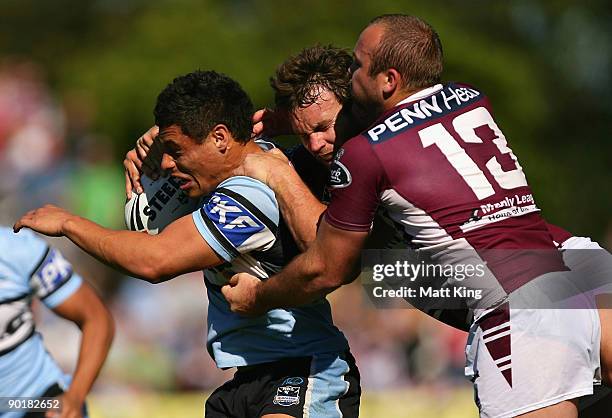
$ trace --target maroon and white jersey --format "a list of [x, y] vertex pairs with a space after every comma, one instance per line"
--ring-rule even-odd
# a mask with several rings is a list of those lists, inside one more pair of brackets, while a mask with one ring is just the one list
[[499, 249], [526, 250], [555, 250], [551, 236], [535, 202], [522, 168], [494, 119], [489, 101], [483, 93], [468, 85], [452, 83], [425, 89], [409, 97], [385, 113], [363, 133], [344, 144], [332, 166], [330, 183], [332, 199], [324, 219], [333, 226], [344, 230], [369, 231], [377, 206], [382, 205], [393, 220], [404, 231], [410, 246], [441, 254], [463, 249], [474, 249], [480, 254], [505, 291], [509, 293], [535, 277], [547, 272], [566, 269], [556, 251], [516, 251], [500, 256], [484, 250]]

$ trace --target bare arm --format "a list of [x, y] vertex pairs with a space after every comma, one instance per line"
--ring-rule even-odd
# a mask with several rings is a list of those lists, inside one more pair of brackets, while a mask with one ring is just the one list
[[311, 192], [293, 168], [289, 166], [283, 170], [275, 170], [269, 177], [269, 185], [275, 193], [283, 217], [301, 251], [306, 251], [315, 240], [317, 233], [317, 226], [321, 216], [326, 209], [326, 205], [320, 202]]
[[306, 252], [296, 258], [278, 274], [265, 281], [260, 281], [245, 273], [233, 276], [229, 285], [224, 286], [222, 290], [233, 311], [247, 315], [253, 315], [260, 314], [274, 308], [300, 306], [321, 298], [341, 286], [354, 280], [360, 271], [358, 263], [361, 249], [367, 236], [367, 232], [346, 231], [334, 227], [323, 221], [318, 231], [316, 240]]
[[[252, 154], [247, 156], [238, 174], [245, 175], [259, 180], [267, 184], [275, 192], [283, 217], [289, 228], [300, 250], [305, 251], [314, 240], [319, 219], [326, 207], [312, 194], [280, 150], [275, 149], [263, 154]], [[253, 136], [262, 135], [272, 137], [294, 133], [290, 120], [290, 115], [281, 110], [259, 109], [253, 116]]]
[[153, 283], [157, 283], [191, 271], [196, 271], [220, 264], [222, 260], [212, 249], [200, 235], [190, 215], [185, 216], [173, 222], [158, 235], [150, 235], [139, 232], [110, 230], [84, 218], [72, 214], [58, 207], [48, 205], [42, 208], [27, 213], [13, 226], [16, 232], [24, 226], [50, 236], [65, 236], [85, 251], [107, 265], [123, 271], [133, 276]]
[[247, 155], [241, 166], [236, 170], [236, 174], [249, 176], [267, 184], [274, 192], [284, 219], [301, 251], [305, 251], [315, 239], [317, 226], [320, 217], [326, 208], [311, 192], [280, 150], [275, 149], [264, 153], [251, 154]]
[[114, 323], [110, 313], [91, 287], [87, 283], [83, 282], [77, 291], [52, 310], [58, 315], [75, 323], [82, 330], [82, 335], [78, 360], [72, 382], [68, 390], [63, 396], [61, 418], [73, 417], [80, 417], [83, 403], [101, 369], [109, 351], [114, 334]]

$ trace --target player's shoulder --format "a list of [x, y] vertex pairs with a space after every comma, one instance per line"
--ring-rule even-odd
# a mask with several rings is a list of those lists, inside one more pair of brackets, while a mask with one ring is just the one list
[[370, 139], [368, 135], [368, 128], [359, 134], [354, 136], [345, 142], [336, 152], [332, 163], [339, 161], [343, 161], [349, 159], [357, 160], [372, 152], [372, 145], [375, 145]]
[[46, 246], [46, 242], [43, 240], [31, 230], [26, 228], [21, 229], [18, 233], [13, 232], [12, 228], [4, 226], [0, 226], [0, 238], [2, 245], [13, 247], [16, 246]]
[[21, 229], [18, 233], [14, 233], [11, 228], [2, 226], [0, 229], [0, 257], [5, 263], [15, 266], [18, 270], [29, 271], [38, 262], [44, 253], [46, 253], [49, 246], [46, 242], [29, 229]]
[[273, 199], [276, 203], [276, 199], [273, 190], [264, 183], [256, 179], [246, 176], [233, 176], [220, 183], [213, 193], [216, 193], [230, 190], [236, 193], [239, 193], [246, 198], [251, 199], [254, 203], [263, 198]]

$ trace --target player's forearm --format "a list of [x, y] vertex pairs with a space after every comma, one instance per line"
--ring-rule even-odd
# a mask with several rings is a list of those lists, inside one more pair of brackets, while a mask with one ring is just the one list
[[278, 274], [262, 282], [257, 290], [257, 304], [266, 310], [283, 307], [295, 307], [307, 304], [322, 298], [343, 284], [343, 277], [330, 275], [326, 268], [326, 264], [321, 262], [320, 254], [313, 254], [312, 247], [309, 251], [297, 257]]
[[72, 216], [64, 222], [62, 229], [63, 234], [82, 249], [100, 261], [131, 276], [152, 282], [157, 282], [165, 279], [160, 273], [160, 267], [165, 257], [158, 256], [159, 251], [151, 245], [154, 237], [150, 237], [139, 232], [110, 230], [84, 218], [76, 216]]
[[269, 184], [275, 193], [283, 217], [301, 251], [305, 251], [312, 243], [316, 237], [317, 224], [321, 215], [327, 207], [319, 201], [302, 181], [293, 168], [288, 167], [287, 170], [279, 171], [270, 175]]
[[303, 305], [323, 297], [343, 285], [351, 282], [359, 275], [360, 265], [359, 261], [360, 251], [367, 236], [367, 232], [344, 231], [330, 226], [327, 222], [323, 221], [319, 229], [317, 238], [308, 250], [296, 258], [278, 274], [258, 285], [255, 292], [256, 306], [261, 303], [260, 312], [264, 308], [291, 307]]
[[82, 336], [78, 359], [76, 368], [71, 385], [67, 393], [75, 400], [81, 404], [83, 403], [101, 369], [108, 354], [114, 335], [114, 324], [110, 313], [106, 308], [97, 309], [81, 326]]

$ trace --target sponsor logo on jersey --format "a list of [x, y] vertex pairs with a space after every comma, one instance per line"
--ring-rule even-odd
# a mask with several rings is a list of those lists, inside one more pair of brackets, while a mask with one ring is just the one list
[[334, 188], [343, 188], [347, 187], [351, 184], [352, 180], [351, 174], [346, 166], [339, 161], [334, 161], [331, 166], [330, 171], [329, 187]]
[[521, 216], [530, 213], [540, 211], [535, 204], [532, 193], [525, 194], [516, 194], [513, 196], [505, 196], [502, 200], [481, 204], [479, 209], [474, 209], [469, 219], [464, 223], [460, 227], [463, 232], [467, 232], [489, 224], [501, 221], [509, 218]]
[[210, 199], [205, 208], [206, 214], [216, 225], [219, 230], [230, 242], [237, 247], [251, 236], [263, 230], [265, 227], [263, 223], [242, 205], [232, 198], [223, 194], [215, 193]]
[[302, 385], [304, 382], [303, 378], [299, 377], [288, 377], [283, 383], [283, 385]]
[[274, 404], [287, 407], [294, 405], [298, 405], [300, 402], [299, 394], [300, 390], [300, 387], [292, 386], [282, 386], [277, 388], [277, 393], [273, 400]]
[[60, 252], [52, 248], [43, 262], [33, 275], [32, 279], [35, 285], [39, 290], [38, 294], [41, 298], [52, 292], [70, 278], [73, 272], [71, 264], [64, 258]]
[[401, 132], [427, 122], [430, 118], [442, 116], [465, 106], [476, 101], [480, 97], [481, 93], [474, 89], [451, 84], [446, 86], [437, 93], [405, 106], [369, 129], [365, 134], [369, 141], [375, 143], [384, 141], [393, 137]]

